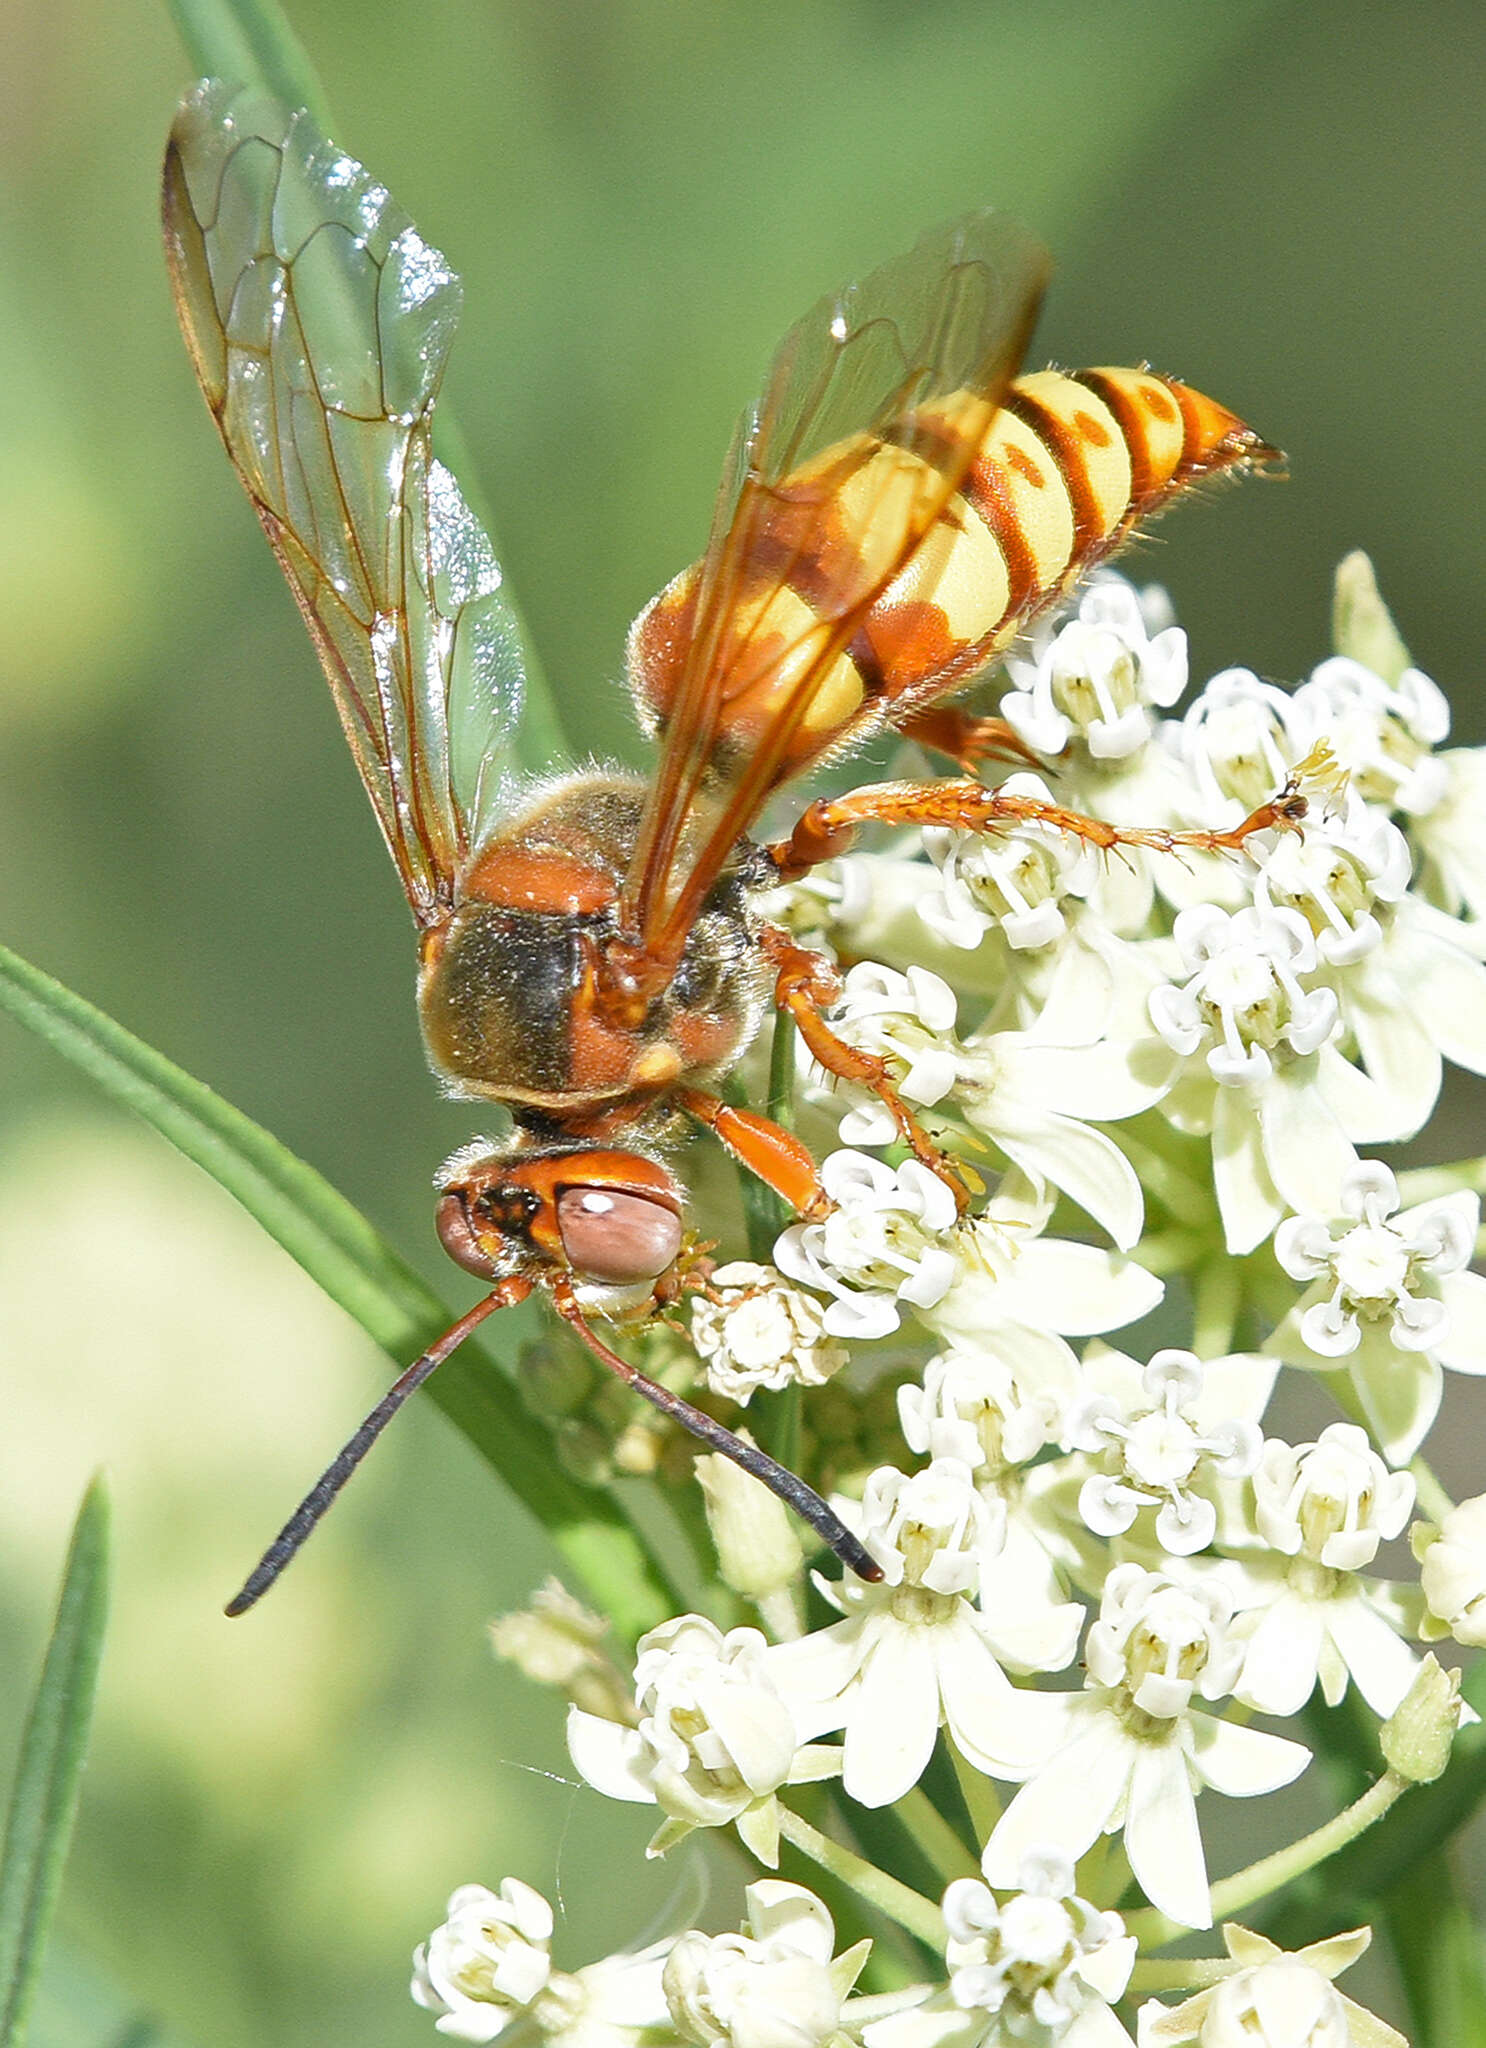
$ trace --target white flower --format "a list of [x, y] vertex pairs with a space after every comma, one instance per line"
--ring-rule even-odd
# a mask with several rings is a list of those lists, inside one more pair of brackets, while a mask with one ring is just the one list
[[1291, 1278], [1309, 1283], [1306, 1294], [1269, 1341], [1288, 1363], [1315, 1371], [1345, 1360], [1363, 1412], [1384, 1452], [1396, 1464], [1410, 1459], [1435, 1419], [1441, 1397], [1442, 1367], [1474, 1375], [1486, 1373], [1486, 1280], [1467, 1271], [1479, 1224], [1480, 1197], [1466, 1190], [1401, 1211], [1396, 1178], [1381, 1162], [1363, 1161], [1344, 1175], [1324, 1209], [1287, 1220], [1275, 1235], [1275, 1256]]
[[759, 1388], [777, 1390], [791, 1384], [817, 1386], [826, 1383], [849, 1359], [845, 1345], [825, 1335], [823, 1306], [769, 1266], [741, 1261], [718, 1267], [710, 1276], [706, 1291], [694, 1297], [691, 1328], [693, 1341], [710, 1389], [745, 1406]]
[[1342, 808], [1308, 820], [1305, 832], [1281, 834], [1269, 850], [1257, 856], [1259, 870], [1254, 889], [1256, 907], [1262, 911], [1295, 910], [1312, 928], [1320, 961], [1333, 966], [1350, 966], [1383, 942], [1383, 927], [1376, 912], [1380, 906], [1397, 904], [1408, 891], [1413, 859], [1405, 837], [1382, 813], [1366, 805], [1353, 790]]
[[1161, 739], [1185, 769], [1191, 792], [1191, 822], [1219, 831], [1237, 825], [1275, 794], [1322, 733], [1311, 733], [1297, 714], [1295, 698], [1277, 686], [1261, 681], [1250, 669], [1230, 668], [1212, 676], [1179, 721], [1165, 724]]
[[1427, 1610], [1422, 1634], [1430, 1641], [1448, 1635], [1464, 1645], [1486, 1645], [1486, 1494], [1463, 1501], [1447, 1514], [1438, 1528], [1419, 1524], [1413, 1533], [1414, 1549], [1421, 1562], [1421, 1582]]
[[1011, 2040], [1036, 2048], [1129, 2048], [1129, 2038], [1110, 2008], [1124, 1994], [1137, 1948], [1117, 1913], [1100, 1911], [1076, 1895], [1073, 1864], [1055, 1851], [1033, 1852], [1023, 1858], [1016, 1891], [1002, 1904], [980, 1880], [956, 1879], [943, 1895], [948, 1984], [918, 2007], [866, 2025], [861, 2034], [866, 2048], [977, 2048]]
[[1082, 1694], [1041, 1694], [1048, 1748], [1047, 1759], [1017, 1794], [998, 1823], [982, 1859], [987, 1882], [999, 1888], [1012, 1886], [1025, 1853], [1051, 1843], [1076, 1861], [1102, 1834], [1122, 1829], [1130, 1868], [1153, 1904], [1190, 1927], [1212, 1924], [1205, 1863], [1195, 1810], [1195, 1792], [1204, 1783], [1235, 1797], [1268, 1792], [1296, 1777], [1310, 1758], [1303, 1746], [1216, 1718], [1192, 1707], [1194, 1694], [1213, 1701], [1230, 1691], [1244, 1652], [1229, 1636], [1231, 1608], [1223, 1589], [1210, 1579], [1185, 1584], [1130, 1564], [1117, 1566], [1106, 1579], [1099, 1618], [1089, 1632], [1085, 1655], [1088, 1677]]
[[[924, 895], [919, 911], [924, 923], [958, 949], [978, 948], [989, 931], [998, 931], [1013, 951], [1035, 950], [1056, 944], [1066, 936], [1074, 906], [1066, 901], [1087, 893], [1097, 875], [1094, 851], [1072, 835], [1033, 817], [992, 835], [929, 827], [923, 835], [925, 849], [939, 872], [939, 892]], [[1041, 776], [1017, 773], [998, 786], [1003, 794], [1053, 806], [1056, 800]]]
[[1450, 712], [1444, 695], [1427, 675], [1416, 668], [1406, 668], [1393, 686], [1349, 656], [1335, 656], [1321, 662], [1295, 694], [1296, 714], [1315, 737], [1325, 737], [1360, 797], [1369, 802], [1419, 818], [1431, 813], [1444, 797], [1447, 776], [1444, 764], [1432, 751], [1449, 736]]
[[[1127, 1250], [1140, 1235], [1144, 1209], [1138, 1179], [1115, 1143], [1083, 1118], [1114, 1122], [1152, 1107], [1164, 1092], [1166, 1073], [1136, 1071], [1131, 1045], [1052, 1044], [1043, 1030], [1035, 1035], [998, 1031], [961, 1043], [955, 1032], [957, 998], [941, 977], [916, 967], [903, 974], [870, 962], [850, 969], [830, 1023], [848, 1043], [886, 1061], [900, 1096], [917, 1109], [949, 1103], [1028, 1175], [1064, 1190]], [[896, 1120], [884, 1102], [860, 1089], [845, 1089], [853, 1104], [841, 1122], [839, 1135], [849, 1145], [886, 1145], [899, 1136]]]
[[1155, 1308], [1165, 1289], [1145, 1268], [1119, 1253], [1071, 1241], [1039, 1236], [1051, 1206], [1023, 1176], [1008, 1175], [985, 1213], [960, 1227], [948, 1242], [954, 1262], [949, 1286], [919, 1310], [919, 1320], [952, 1344], [978, 1349], [1046, 1382], [1062, 1379], [1073, 1363], [1064, 1337], [1096, 1335], [1135, 1321]]
[[1223, 1929], [1230, 1957], [1243, 1968], [1173, 2009], [1148, 2001], [1138, 2015], [1138, 2048], [1179, 2048], [1179, 2044], [1198, 2043], [1201, 2048], [1409, 2048], [1404, 2036], [1335, 1990], [1331, 1980], [1356, 1961], [1370, 1943], [1371, 1930], [1364, 1928], [1331, 1937], [1293, 1954], [1282, 1951], [1264, 1937], [1234, 1924]]
[[1057, 757], [1077, 739], [1096, 761], [1120, 760], [1143, 747], [1155, 728], [1150, 709], [1167, 709], [1178, 701], [1188, 682], [1186, 633], [1170, 624], [1151, 634], [1137, 593], [1122, 579], [1112, 576], [1091, 582], [1080, 600], [1076, 616], [1049, 634], [1046, 627], [1034, 632], [1031, 659], [1009, 654], [1005, 664], [1012, 686], [1001, 698], [1000, 713], [1024, 741], [1037, 752]]
[[1001, 1545], [1004, 1519], [1000, 1504], [979, 1494], [968, 1466], [942, 1457], [911, 1478], [887, 1467], [870, 1476], [858, 1516], [863, 1541], [885, 1571], [879, 1586], [852, 1579], [820, 1588], [844, 1614], [842, 1622], [768, 1652], [768, 1667], [804, 1733], [844, 1729], [843, 1784], [849, 1795], [867, 1806], [887, 1805], [914, 1786], [928, 1764], [941, 1722], [946, 1722], [962, 1754], [985, 1771], [1016, 1774], [1040, 1752], [1039, 1695], [1019, 1691], [1007, 1680], [998, 1658], [1032, 1668], [1057, 1668], [1069, 1660], [1076, 1642], [1081, 1610], [1070, 1604], [1052, 1622], [1041, 1615], [1028, 1641], [1005, 1641], [972, 1603]]
[[449, 1918], [415, 1954], [412, 1994], [417, 2003], [437, 2014], [436, 2030], [458, 2040], [487, 2044], [516, 2022], [527, 2021], [555, 2048], [651, 2048], [670, 2037], [661, 1973], [668, 1940], [634, 1953], [617, 1953], [569, 1974], [552, 1969], [547, 1947], [552, 1929], [552, 1911], [539, 1892], [509, 1877], [495, 1894], [478, 1885], [462, 1886], [449, 1900]]
[[775, 1244], [775, 1261], [789, 1277], [834, 1296], [823, 1318], [823, 1329], [832, 1336], [867, 1339], [890, 1335], [900, 1324], [899, 1301], [923, 1308], [939, 1301], [955, 1276], [957, 1262], [945, 1239], [958, 1220], [954, 1195], [942, 1179], [912, 1158], [895, 1170], [867, 1155], [848, 1150], [834, 1153], [822, 1165], [821, 1184], [834, 1207], [822, 1221], [793, 1224]]
[[1230, 915], [1208, 904], [1180, 912], [1174, 934], [1186, 979], [1154, 988], [1149, 999], [1150, 1018], [1160, 1038], [1184, 1061], [1186, 1070], [1161, 1107], [1178, 1129], [1211, 1133], [1215, 1186], [1229, 1251], [1249, 1252], [1270, 1232], [1287, 1207], [1313, 1207], [1355, 1162], [1355, 1150], [1331, 1097], [1339, 1092], [1350, 1102], [1367, 1083], [1330, 1042], [1339, 1025], [1337, 998], [1330, 988], [1303, 985], [1319, 965], [1314, 936], [1298, 912], [1245, 909]]
[[1386, 1717], [1398, 1706], [1413, 1680], [1417, 1660], [1399, 1636], [1406, 1617], [1391, 1587], [1359, 1577], [1382, 1543], [1401, 1534], [1412, 1510], [1416, 1488], [1409, 1474], [1390, 1472], [1356, 1424], [1329, 1425], [1315, 1443], [1293, 1447], [1275, 1440], [1267, 1441], [1254, 1483], [1256, 1526], [1269, 1551], [1221, 1568], [1243, 1609], [1234, 1634], [1248, 1643], [1242, 1671], [1233, 1688], [1236, 1696], [1262, 1711], [1283, 1715], [1299, 1711], [1318, 1681], [1333, 1706], [1344, 1694], [1349, 1675], [1374, 1711]]
[[1026, 1372], [1025, 1361], [999, 1358], [967, 1344], [936, 1355], [925, 1367], [922, 1386], [904, 1385], [897, 1396], [905, 1443], [916, 1453], [953, 1459], [998, 1476], [1005, 1468], [1026, 1463], [1059, 1436], [1063, 1408], [1078, 1383], [1069, 1353], [1070, 1369], [1052, 1384]]
[[1420, 892], [1431, 902], [1451, 915], [1467, 914], [1477, 922], [1486, 916], [1486, 837], [1479, 822], [1486, 813], [1486, 748], [1452, 749], [1438, 758], [1446, 777], [1443, 797], [1425, 816], [1409, 819], [1409, 833], [1421, 856]]
[[1141, 1375], [1140, 1400], [1124, 1406], [1108, 1393], [1092, 1392], [1071, 1407], [1064, 1424], [1064, 1446], [1094, 1455], [1099, 1468], [1086, 1479], [1079, 1494], [1079, 1513], [1093, 1533], [1106, 1538], [1127, 1532], [1145, 1507], [1157, 1508], [1153, 1530], [1162, 1549], [1175, 1555], [1192, 1555], [1212, 1542], [1218, 1519], [1215, 1503], [1196, 1490], [1208, 1476], [1233, 1480], [1248, 1476], [1258, 1463], [1263, 1438], [1252, 1420], [1233, 1418], [1202, 1428], [1195, 1411], [1203, 1389], [1204, 1367], [1192, 1352], [1166, 1349], [1154, 1355]]
[[635, 1670], [636, 1727], [626, 1726], [571, 1708], [568, 1723], [569, 1752], [583, 1777], [608, 1797], [658, 1805], [667, 1816], [646, 1853], [660, 1855], [695, 1828], [736, 1824], [745, 1844], [767, 1865], [777, 1862], [778, 1810], [775, 1795], [783, 1785], [833, 1775], [840, 1759], [834, 1748], [802, 1747], [791, 1710], [771, 1678], [764, 1636], [757, 1630], [739, 1627], [725, 1635], [709, 1620], [692, 1614], [663, 1624], [640, 1639]]
[[475, 1883], [462, 1886], [449, 1897], [446, 1920], [415, 1953], [412, 1993], [417, 2002], [440, 2015], [436, 2030], [477, 2044], [491, 2041], [544, 1991], [553, 1973], [549, 1947], [554, 1925], [551, 1907], [542, 1895], [516, 1878], [504, 1878], [497, 1894]]
[[1330, 989], [1305, 990], [1299, 978], [1318, 966], [1316, 942], [1304, 920], [1295, 911], [1248, 909], [1229, 915], [1210, 905], [1181, 912], [1173, 933], [1188, 978], [1153, 990], [1150, 1000], [1151, 1021], [1170, 1048], [1185, 1058], [1200, 1052], [1213, 1079], [1228, 1088], [1261, 1083], [1272, 1075], [1279, 1050], [1301, 1056], [1314, 1053], [1334, 1035], [1338, 1018], [1336, 998]]
[[664, 1970], [665, 1993], [674, 2025], [681, 2037], [703, 2048], [822, 2048], [840, 2032], [841, 2008], [865, 1962], [871, 1943], [865, 1940], [833, 1961], [834, 1927], [822, 1902], [800, 1885], [764, 1879], [746, 1888], [748, 1912], [744, 1933], [711, 1936], [695, 1931], [682, 1934], [673, 1945]]

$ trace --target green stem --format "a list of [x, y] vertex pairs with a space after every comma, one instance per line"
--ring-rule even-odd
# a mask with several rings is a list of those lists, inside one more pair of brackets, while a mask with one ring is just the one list
[[896, 1802], [893, 1809], [922, 1854], [945, 1883], [956, 1877], [979, 1877], [979, 1865], [948, 1821], [939, 1813], [921, 1786], [916, 1786]]
[[[1214, 1921], [1229, 1918], [1323, 1862], [1375, 1824], [1409, 1788], [1410, 1781], [1388, 1770], [1342, 1813], [1298, 1841], [1254, 1863], [1211, 1888], [1211, 1904]], [[1127, 1931], [1136, 1934], [1143, 1947], [1158, 1948], [1192, 1930], [1152, 1907], [1125, 1915]]]
[[1211, 1249], [1210, 1240], [1199, 1232], [1177, 1228], [1150, 1234], [1139, 1240], [1131, 1255], [1133, 1260], [1160, 1278], [1186, 1270], [1197, 1264]]
[[1411, 1462], [1409, 1469], [1415, 1480], [1419, 1507], [1435, 1522], [1440, 1523], [1451, 1512], [1455, 1504], [1426, 1460], [1421, 1456], [1416, 1456]]
[[860, 1896], [865, 1901], [910, 1932], [932, 1950], [942, 1949], [945, 1937], [942, 1917], [936, 1905], [861, 1857], [822, 1834], [781, 1802], [780, 1821], [782, 1837]]
[[946, 1744], [952, 1763], [957, 1783], [976, 1837], [982, 1844], [987, 1843], [1000, 1817], [1001, 1806], [993, 1786], [988, 1778], [962, 1755], [952, 1739], [947, 1739]]
[[1210, 1258], [1202, 1265], [1195, 1286], [1192, 1349], [1202, 1360], [1226, 1357], [1233, 1349], [1233, 1334], [1242, 1298], [1241, 1270], [1231, 1260]]
[[1183, 1959], [1138, 1959], [1134, 1965], [1127, 1989], [1127, 1995], [1156, 1994], [1174, 1991], [1194, 1991], [1211, 1986], [1236, 1973], [1243, 1966], [1229, 1958], [1195, 1957]]

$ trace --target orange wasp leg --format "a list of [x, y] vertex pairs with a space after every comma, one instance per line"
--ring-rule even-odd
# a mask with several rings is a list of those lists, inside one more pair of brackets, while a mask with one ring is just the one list
[[971, 1191], [953, 1164], [927, 1134], [899, 1095], [887, 1059], [848, 1044], [832, 1029], [821, 1012], [841, 997], [842, 980], [832, 963], [821, 954], [796, 945], [780, 927], [764, 925], [759, 934], [762, 951], [776, 969], [775, 1004], [793, 1019], [813, 1059], [830, 1074], [868, 1089], [890, 1110], [902, 1138], [919, 1160], [951, 1188], [961, 1213], [967, 1208]]
[[736, 1159], [784, 1200], [795, 1213], [808, 1221], [822, 1217], [831, 1207], [822, 1188], [815, 1159], [799, 1139], [772, 1120], [756, 1112], [724, 1102], [721, 1098], [687, 1086], [675, 1090], [675, 1099], [687, 1114], [712, 1132]]
[[1103, 852], [1131, 846], [1172, 854], [1187, 850], [1215, 853], [1241, 850], [1249, 836], [1266, 829], [1298, 829], [1308, 807], [1294, 776], [1278, 796], [1250, 813], [1238, 826], [1225, 830], [1174, 831], [1166, 828], [1118, 827], [1047, 801], [988, 788], [978, 782], [949, 780], [931, 784], [898, 782], [869, 785], [835, 798], [817, 800], [805, 810], [788, 839], [772, 843], [767, 849], [784, 881], [796, 879], [818, 864], [848, 852], [861, 825], [873, 822], [899, 826], [938, 826], [967, 831], [992, 832], [1022, 823], [1041, 823], [1068, 834]]
[[883, 1569], [821, 1497], [803, 1481], [757, 1447], [734, 1434], [714, 1418], [651, 1378], [606, 1346], [585, 1320], [570, 1278], [562, 1274], [551, 1283], [553, 1305], [594, 1357], [629, 1387], [711, 1449], [724, 1456], [760, 1482], [815, 1531], [848, 1568], [866, 1582], [882, 1580]]
[[1042, 757], [1029, 748], [1006, 721], [990, 716], [978, 716], [952, 705], [931, 704], [894, 721], [901, 736], [949, 758], [968, 775], [986, 761], [1000, 760], [1041, 771], [1047, 766]]

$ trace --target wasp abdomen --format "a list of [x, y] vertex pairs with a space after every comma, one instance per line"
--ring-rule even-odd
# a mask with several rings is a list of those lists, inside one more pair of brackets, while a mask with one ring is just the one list
[[[772, 490], [767, 534], [753, 544], [753, 577], [734, 597], [728, 631], [742, 646], [723, 650], [729, 678], [723, 746], [743, 754], [773, 728], [806, 672], [814, 678], [776, 780], [795, 775], [812, 759], [906, 705], [928, 702], [973, 677], [1036, 616], [1182, 489], [1203, 477], [1270, 459], [1277, 454], [1232, 413], [1175, 380], [1147, 370], [1101, 368], [1072, 375], [1047, 370], [1016, 379], [987, 433], [980, 398], [956, 394], [918, 408], [890, 442], [861, 436], [827, 450]], [[662, 726], [681, 671], [696, 593], [695, 567], [673, 581], [636, 622], [629, 644], [636, 692]], [[902, 533], [967, 438], [979, 444], [968, 471], [902, 569], [843, 637], [839, 623], [847, 593], [872, 589], [902, 550]], [[840, 644], [823, 664], [833, 634]]]

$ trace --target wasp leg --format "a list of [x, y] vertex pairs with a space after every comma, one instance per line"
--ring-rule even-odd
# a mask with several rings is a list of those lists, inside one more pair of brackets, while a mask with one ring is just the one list
[[848, 851], [861, 824], [937, 826], [987, 833], [1028, 822], [1040, 823], [1066, 833], [1103, 852], [1132, 846], [1172, 854], [1187, 850], [1215, 853], [1241, 850], [1249, 837], [1265, 829], [1298, 829], [1308, 804], [1294, 776], [1277, 797], [1256, 809], [1238, 825], [1226, 830], [1173, 831], [1167, 828], [1118, 827], [1044, 800], [988, 788], [973, 780], [949, 780], [927, 784], [896, 782], [871, 785], [809, 805], [789, 837], [767, 847], [784, 881], [796, 879], [816, 865]]
[[1031, 750], [1006, 721], [990, 716], [976, 716], [952, 705], [929, 705], [896, 722], [901, 735], [952, 760], [966, 775], [972, 775], [987, 761], [1000, 760], [1039, 770], [1046, 769], [1043, 757]]
[[868, 1089], [890, 1110], [901, 1137], [919, 1160], [949, 1186], [962, 1213], [967, 1208], [972, 1191], [956, 1167], [926, 1133], [898, 1093], [887, 1059], [850, 1045], [833, 1030], [821, 1012], [840, 997], [843, 982], [832, 963], [821, 954], [799, 946], [780, 927], [764, 926], [760, 933], [761, 947], [776, 970], [775, 1005], [792, 1018], [814, 1060], [830, 1074]]
[[785, 1201], [801, 1217], [811, 1221], [824, 1215], [830, 1206], [822, 1188], [815, 1160], [800, 1140], [777, 1123], [753, 1111], [726, 1103], [716, 1096], [688, 1087], [677, 1088], [675, 1098], [686, 1113], [709, 1129], [737, 1159]]

